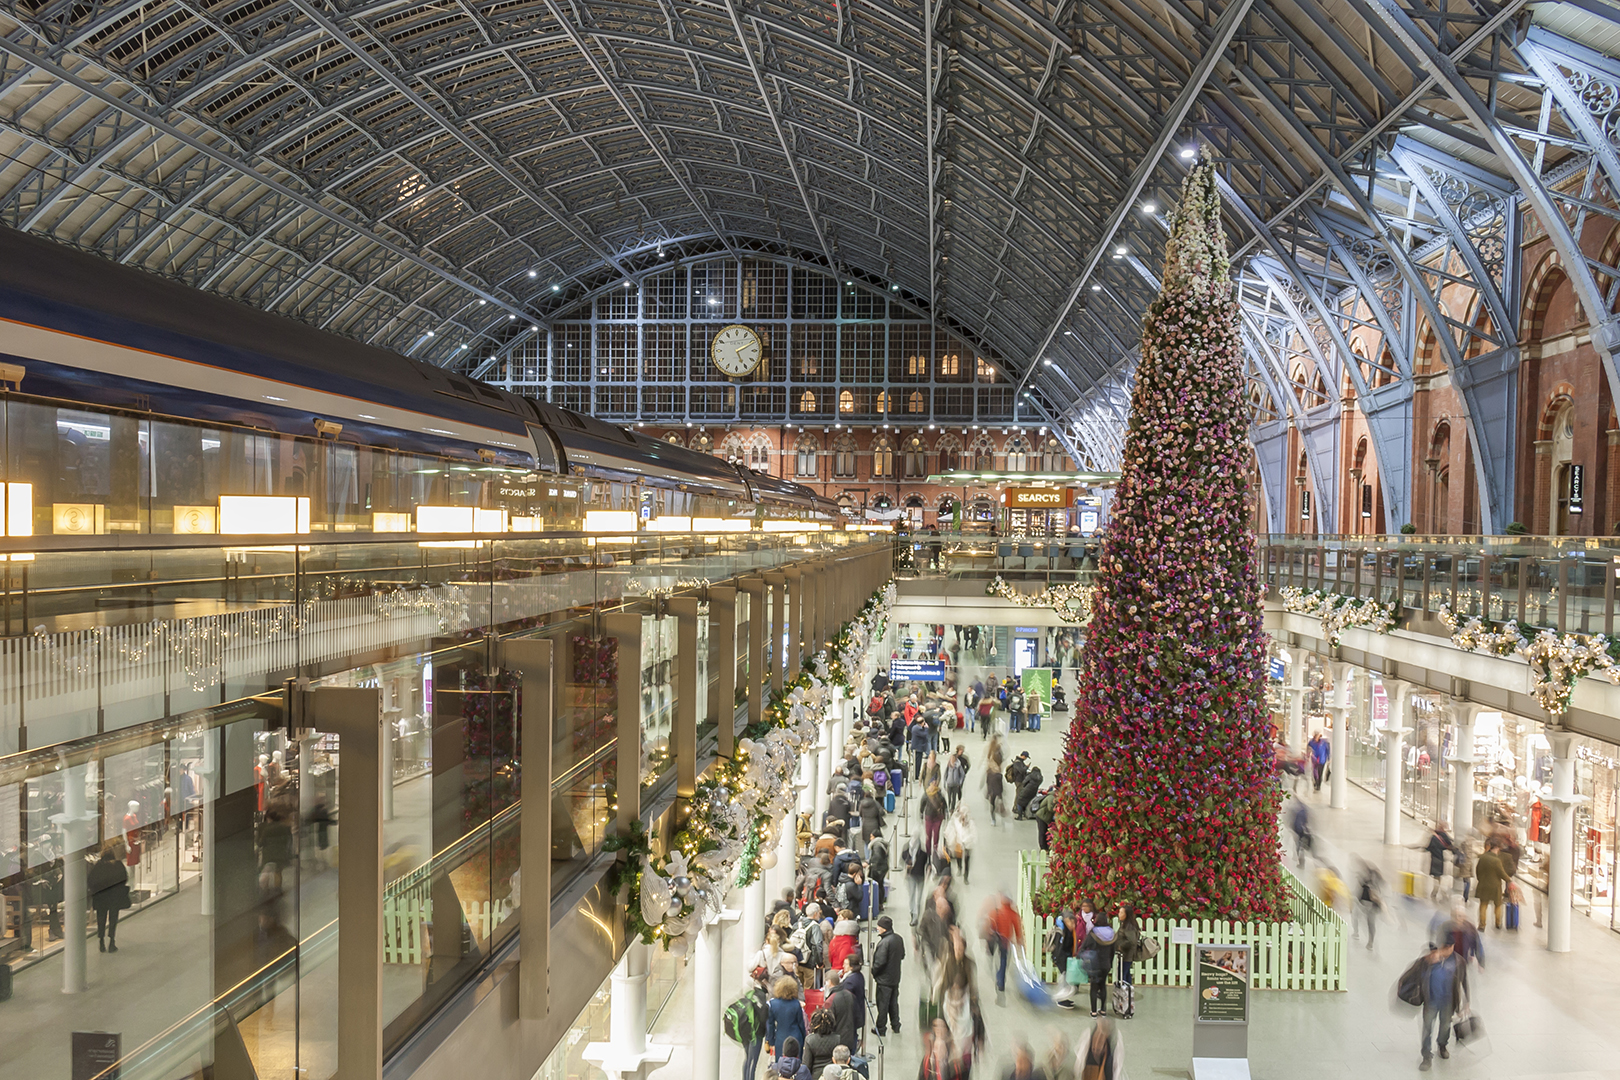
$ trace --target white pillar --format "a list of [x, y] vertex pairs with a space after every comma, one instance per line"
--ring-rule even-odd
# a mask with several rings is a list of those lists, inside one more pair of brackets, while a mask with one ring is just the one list
[[1347, 760], [1348, 746], [1348, 725], [1351, 708], [1353, 665], [1338, 661], [1329, 668], [1333, 682], [1333, 726], [1330, 736], [1330, 808], [1344, 810], [1347, 806], [1348, 778]]
[[201, 768], [195, 771], [200, 797], [201, 834], [200, 863], [199, 914], [208, 918], [214, 915], [217, 780], [220, 766], [219, 744], [220, 728], [210, 728], [202, 733], [203, 759]]
[[1454, 715], [1455, 737], [1452, 755], [1448, 759], [1452, 765], [1453, 803], [1451, 814], [1451, 830], [1453, 836], [1459, 843], [1468, 836], [1473, 827], [1474, 806], [1475, 722], [1480, 706], [1457, 698], [1449, 701]]
[[1305, 691], [1304, 678], [1305, 654], [1297, 648], [1290, 651], [1289, 680], [1286, 688], [1288, 713], [1285, 737], [1289, 748], [1297, 752], [1305, 746], [1303, 709]]
[[718, 1079], [721, 1053], [721, 980], [722, 946], [721, 922], [716, 918], [708, 922], [697, 935], [693, 963], [693, 1014], [694, 1028], [693, 1077], [702, 1080]]
[[824, 722], [818, 726], [818, 739], [815, 750], [816, 768], [814, 791], [814, 812], [812, 816], [812, 830], [819, 835], [824, 817], [829, 807], [829, 789], [831, 781], [831, 763], [832, 753], [830, 745], [833, 733], [831, 724]]
[[798, 864], [798, 848], [795, 815], [791, 812], [784, 818], [778, 848], [778, 869], [779, 873], [778, 896], [784, 890], [793, 887], [797, 876]]
[[762, 947], [765, 930], [765, 887], [762, 879], [757, 879], [743, 889], [741, 927], [744, 965]]
[[1550, 952], [1570, 952], [1570, 933], [1572, 913], [1574, 845], [1573, 830], [1573, 809], [1582, 799], [1574, 793], [1575, 760], [1573, 734], [1548, 731], [1547, 736], [1553, 752], [1552, 795], [1543, 801], [1551, 808], [1546, 925], [1548, 934], [1547, 947]]
[[[63, 882], [64, 932], [62, 993], [69, 994], [84, 992], [87, 987], [87, 850], [92, 838], [91, 826], [96, 816], [86, 809], [86, 766], [82, 764], [62, 769], [64, 789], [63, 813], [51, 817], [58, 829], [64, 871]], [[65, 754], [58, 758], [65, 766]]]
[[1408, 730], [1406, 723], [1410, 684], [1399, 680], [1386, 679], [1384, 683], [1389, 699], [1389, 720], [1384, 732], [1386, 756], [1385, 773], [1384, 844], [1398, 846], [1401, 842], [1401, 801], [1404, 737]]
[[637, 939], [630, 942], [612, 974], [609, 1024], [610, 1042], [589, 1044], [582, 1056], [598, 1066], [611, 1078], [618, 1080], [644, 1075], [646, 1065], [668, 1063], [672, 1047], [648, 1043], [646, 1030], [647, 990], [650, 956], [650, 947]]

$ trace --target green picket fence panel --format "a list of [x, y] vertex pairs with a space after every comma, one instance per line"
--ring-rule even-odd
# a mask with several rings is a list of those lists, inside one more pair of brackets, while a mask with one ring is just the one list
[[[1347, 989], [1347, 929], [1344, 919], [1284, 868], [1284, 880], [1289, 889], [1291, 921], [1278, 923], [1153, 919], [1143, 920], [1143, 934], [1160, 942], [1159, 955], [1133, 965], [1132, 980], [1139, 986], [1191, 987], [1194, 983], [1194, 946], [1172, 943], [1173, 930], [1192, 928], [1195, 941], [1252, 946], [1251, 985], [1256, 989], [1343, 991]], [[1046, 875], [1047, 853], [1038, 851], [1021, 852], [1017, 903], [1025, 925], [1029, 957], [1036, 974], [1045, 982], [1060, 982], [1060, 974], [1042, 945], [1055, 920], [1034, 913], [1034, 898]]]

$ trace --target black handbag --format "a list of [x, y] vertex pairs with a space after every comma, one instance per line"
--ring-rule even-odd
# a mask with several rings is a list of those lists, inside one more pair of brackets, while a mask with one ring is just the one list
[[1453, 1032], [1457, 1043], [1463, 1043], [1477, 1038], [1481, 1032], [1479, 1018], [1471, 1013], [1455, 1019]]

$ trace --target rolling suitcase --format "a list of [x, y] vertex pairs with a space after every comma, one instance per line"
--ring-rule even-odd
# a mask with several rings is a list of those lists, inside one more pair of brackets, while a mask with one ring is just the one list
[[1510, 902], [1505, 905], [1506, 910], [1505, 929], [1515, 931], [1519, 929], [1520, 917], [1520, 904]]
[[1417, 876], [1413, 871], [1401, 871], [1400, 876], [1400, 885], [1402, 894], [1409, 897], [1414, 897], [1418, 895]]
[[1121, 1017], [1131, 1015], [1134, 1011], [1134, 987], [1131, 983], [1115, 982], [1112, 987], [1111, 994], [1111, 1003], [1114, 1012]]

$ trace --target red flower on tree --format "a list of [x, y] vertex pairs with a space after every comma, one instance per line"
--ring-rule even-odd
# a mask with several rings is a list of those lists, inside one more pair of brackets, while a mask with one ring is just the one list
[[1189, 173], [1172, 224], [1162, 290], [1145, 317], [1122, 474], [1106, 533], [1076, 706], [1063, 758], [1045, 898], [1054, 904], [1133, 902], [1146, 915], [1249, 920], [1287, 918], [1288, 908], [1280, 871], [1276, 816], [1279, 800], [1269, 718], [1264, 705], [1265, 646], [1248, 502], [1248, 422], [1239, 324], [1212, 165], [1200, 163]]

